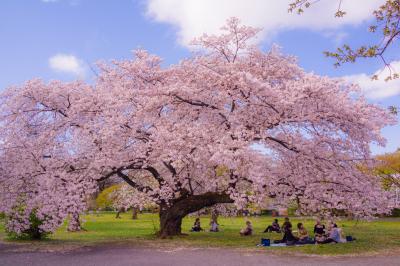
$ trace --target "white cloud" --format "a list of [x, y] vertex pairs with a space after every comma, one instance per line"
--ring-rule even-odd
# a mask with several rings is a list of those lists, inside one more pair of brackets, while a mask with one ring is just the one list
[[334, 31], [325, 31], [323, 34], [324, 37], [331, 39], [336, 46], [338, 46], [342, 45], [344, 40], [348, 37], [348, 34], [346, 32], [340, 31], [336, 31], [332, 30]]
[[[381, 99], [386, 98], [400, 94], [400, 79], [396, 79], [385, 81], [385, 78], [390, 75], [390, 71], [388, 68], [384, 68], [377, 71], [373, 74], [378, 75], [378, 80], [372, 80], [371, 77], [373, 75], [368, 75], [364, 73], [361, 74], [351, 75], [343, 77], [346, 81], [353, 83], [358, 84], [367, 97], [371, 99]], [[393, 71], [397, 73], [400, 69], [400, 61], [395, 61], [391, 63], [392, 72]]]
[[262, 38], [283, 30], [296, 29], [329, 30], [338, 28], [344, 25], [356, 25], [372, 17], [372, 11], [386, 0], [342, 0], [342, 7], [348, 14], [342, 18], [335, 18], [334, 14], [338, 6], [338, 1], [330, 0], [326, 0], [318, 2], [310, 9], [306, 10], [302, 16], [292, 13], [288, 13], [288, 4], [294, 0], [183, 0], [147, 0], [146, 6], [148, 16], [158, 22], [168, 23], [177, 27], [179, 40], [181, 44], [186, 45], [194, 38], [205, 32], [210, 33], [215, 33], [224, 23], [227, 18], [234, 16], [240, 18], [243, 23], [247, 25], [263, 28]]
[[62, 54], [57, 54], [49, 58], [48, 62], [51, 69], [58, 72], [62, 72], [74, 75], [79, 77], [82, 78], [85, 76], [86, 68], [84, 62], [75, 56], [74, 55]]

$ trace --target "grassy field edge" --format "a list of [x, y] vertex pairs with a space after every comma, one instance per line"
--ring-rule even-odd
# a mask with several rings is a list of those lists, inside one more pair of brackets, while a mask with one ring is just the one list
[[[400, 252], [400, 218], [389, 218], [368, 222], [346, 221], [336, 221], [343, 229], [346, 235], [353, 235], [358, 239], [354, 242], [342, 244], [314, 245], [308, 245], [300, 247], [256, 247], [261, 238], [280, 239], [282, 235], [274, 233], [262, 233], [266, 226], [271, 223], [273, 218], [268, 216], [256, 217], [219, 217], [221, 232], [217, 233], [208, 232], [190, 233], [189, 230], [194, 221], [194, 217], [185, 218], [182, 225], [183, 232], [188, 234], [187, 236], [175, 237], [171, 239], [158, 239], [155, 234], [158, 229], [158, 216], [154, 214], [140, 214], [138, 220], [132, 220], [128, 213], [122, 215], [122, 219], [114, 219], [114, 213], [101, 213], [83, 216], [85, 231], [72, 233], [67, 231], [64, 225], [46, 240], [38, 241], [25, 241], [8, 239], [4, 233], [4, 225], [0, 222], [0, 239], [11, 245], [15, 245], [20, 249], [51, 250], [68, 250], [85, 247], [93, 247], [105, 245], [122, 246], [134, 246], [148, 248], [230, 248], [258, 252], [268, 252], [272, 254], [323, 255], [331, 256], [344, 255], [348, 256], [361, 255], [395, 254]], [[239, 232], [248, 218], [252, 222], [255, 234], [250, 237], [240, 237]], [[312, 233], [313, 222], [310, 218], [292, 217], [291, 219], [294, 226], [299, 222], [304, 223], [308, 231]], [[202, 227], [208, 228], [209, 217], [201, 217]]]

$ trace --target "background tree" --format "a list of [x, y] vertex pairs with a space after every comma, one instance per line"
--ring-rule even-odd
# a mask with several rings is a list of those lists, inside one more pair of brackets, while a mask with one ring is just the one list
[[114, 209], [114, 199], [112, 196], [113, 192], [117, 190], [121, 185], [122, 184], [116, 184], [102, 190], [98, 195], [96, 199], [96, 207], [105, 210], [109, 210]]
[[[85, 208], [84, 199], [98, 188], [97, 182], [113, 177], [118, 177], [144, 196], [141, 201], [151, 200], [160, 207], [160, 237], [180, 235], [182, 219], [188, 214], [221, 203], [234, 203], [239, 209], [251, 202], [264, 202], [266, 197], [274, 198], [282, 204], [297, 202], [301, 214], [329, 214], [332, 209], [347, 211], [358, 217], [372, 217], [378, 213], [388, 213], [388, 197], [378, 184], [380, 179], [359, 170], [358, 164], [372, 160], [369, 148], [371, 143], [384, 144], [380, 129], [396, 121], [386, 110], [366, 102], [352, 87], [337, 80], [306, 73], [298, 67], [294, 59], [275, 50], [264, 52], [249, 43], [259, 30], [239, 25], [239, 20], [231, 18], [220, 35], [203, 35], [192, 43], [203, 48], [199, 53], [173, 66], [161, 68], [161, 59], [142, 50], [136, 51], [134, 60], [113, 61], [111, 65], [101, 64], [98, 80], [93, 86], [80, 83], [65, 84], [58, 82], [47, 84], [37, 81], [31, 81], [21, 87], [7, 89], [3, 94], [0, 111], [1, 117], [1, 154], [4, 165], [0, 179], [11, 187], [1, 191], [0, 211], [10, 214], [27, 185], [19, 179], [24, 179], [37, 184], [35, 193], [29, 192], [25, 205], [37, 207], [48, 218], [41, 227], [54, 229], [71, 211], [76, 213]], [[14, 219], [7, 227], [29, 222], [25, 219]], [[20, 191], [15, 191], [14, 184], [20, 184]], [[44, 202], [37, 204], [32, 200], [37, 198]], [[26, 146], [21, 151], [21, 142]]]
[[391, 206], [396, 208], [400, 208], [400, 150], [395, 152], [377, 156], [377, 165], [373, 168], [373, 172], [382, 178], [383, 187], [391, 193]]
[[132, 213], [132, 219], [137, 219], [138, 214], [139, 210], [146, 208], [150, 208], [154, 207], [154, 203], [148, 198], [147, 194], [140, 192], [127, 184], [121, 184], [111, 193], [109, 194], [109, 198], [112, 200], [114, 208], [118, 210], [118, 214], [122, 210], [126, 210], [131, 209]]
[[387, 188], [396, 187], [400, 189], [400, 150], [399, 150], [395, 152], [377, 156], [378, 164], [374, 169], [376, 173], [382, 177], [383, 177], [384, 186]]

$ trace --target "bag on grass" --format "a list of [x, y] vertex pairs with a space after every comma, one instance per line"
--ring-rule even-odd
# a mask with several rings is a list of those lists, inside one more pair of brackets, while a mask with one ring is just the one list
[[270, 246], [270, 239], [268, 239], [262, 238], [261, 241], [261, 245], [264, 246]]
[[352, 236], [346, 236], [346, 241], [349, 242], [350, 242], [354, 240]]

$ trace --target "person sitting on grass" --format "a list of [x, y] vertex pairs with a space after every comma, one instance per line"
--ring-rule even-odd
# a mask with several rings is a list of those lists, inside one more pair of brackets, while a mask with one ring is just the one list
[[280, 243], [284, 243], [289, 246], [291, 245], [295, 245], [299, 240], [298, 238], [294, 236], [292, 230], [292, 226], [291, 224], [287, 224], [284, 231], [284, 235], [282, 239], [283, 240], [276, 240], [273, 242], [277, 244]]
[[253, 230], [252, 225], [250, 221], [246, 221], [246, 227], [241, 230], [240, 233], [241, 236], [248, 236], [252, 235]]
[[196, 219], [193, 226], [191, 230], [193, 232], [199, 232], [203, 230], [201, 227], [200, 220], [200, 218], [196, 218]]
[[302, 223], [298, 223], [297, 225], [298, 231], [298, 240], [299, 238], [298, 244], [306, 244], [311, 243], [311, 240], [309, 236], [308, 231], [307, 231]]
[[269, 225], [264, 231], [264, 233], [269, 232], [275, 232], [280, 233], [280, 227], [278, 221], [278, 219], [275, 219], [273, 223], [271, 224], [273, 225]]
[[292, 227], [292, 225], [289, 219], [289, 217], [285, 217], [285, 220], [282, 226], [282, 231], [285, 232], [287, 227]]
[[210, 222], [210, 232], [219, 232], [219, 230], [218, 226], [219, 226], [216, 220], [217, 219], [212, 218]]
[[325, 240], [326, 240], [326, 238], [325, 225], [322, 224], [320, 219], [317, 219], [314, 228], [314, 233], [315, 241], [317, 242], [321, 242]]
[[299, 238], [295, 237], [292, 232], [292, 225], [290, 224], [286, 226], [284, 237], [286, 240], [286, 245], [295, 245], [299, 240]]
[[324, 240], [320, 241], [316, 241], [317, 244], [337, 243], [341, 242], [341, 238], [340, 233], [338, 229], [336, 224], [332, 223], [330, 223], [329, 226], [329, 237]]
[[347, 242], [346, 237], [344, 234], [343, 230], [342, 229], [342, 228], [337, 227], [337, 229], [339, 233], [340, 237], [340, 241], [338, 242], [342, 243], [346, 243]]

